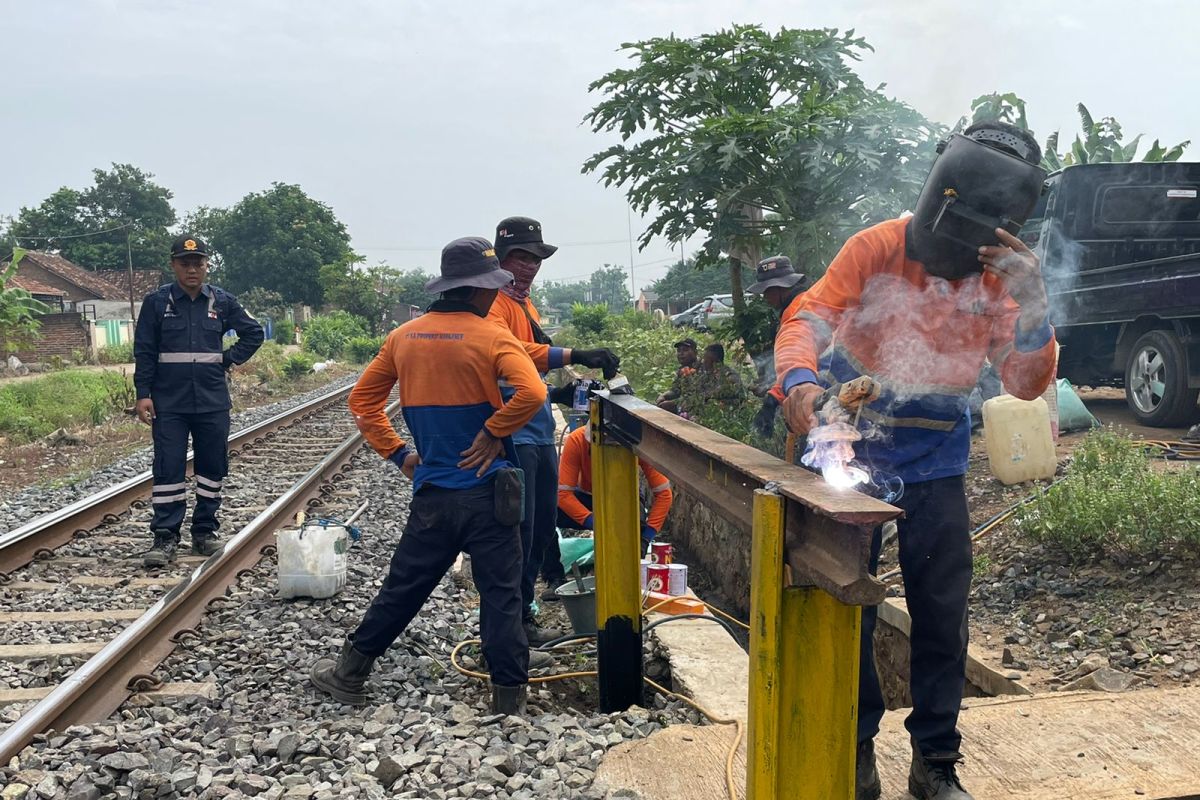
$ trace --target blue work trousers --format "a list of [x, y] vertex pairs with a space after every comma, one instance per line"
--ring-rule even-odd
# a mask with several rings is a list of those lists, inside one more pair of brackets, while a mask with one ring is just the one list
[[193, 535], [214, 533], [219, 527], [217, 514], [220, 507], [223, 482], [228, 470], [228, 439], [230, 427], [230, 415], [228, 410], [200, 413], [174, 413], [158, 410], [151, 426], [154, 445], [152, 505], [154, 511], [150, 529], [171, 531], [178, 537], [185, 516], [187, 495], [186, 466], [189, 435], [192, 441], [196, 501], [192, 517], [191, 531]]
[[556, 523], [557, 515], [558, 459], [554, 445], [518, 445], [516, 449], [525, 482], [525, 518], [521, 525], [521, 535], [524, 566], [521, 593], [527, 619], [531, 619], [536, 580], [540, 571], [552, 589], [562, 583], [564, 572], [561, 566]]
[[472, 489], [448, 489], [426, 484], [413, 497], [405, 529], [393, 555], [387, 577], [353, 636], [355, 649], [367, 656], [380, 657], [412, 621], [460, 551], [471, 555], [472, 576], [480, 597], [480, 639], [494, 685], [513, 686], [527, 683], [528, 645], [523, 626], [520, 590], [522, 561], [521, 540], [515, 526], [501, 526], [495, 518], [493, 480]]
[[[907, 485], [903, 497], [894, 503], [906, 513], [898, 522], [899, 557], [911, 627], [910, 685], [913, 707], [905, 724], [925, 757], [957, 753], [962, 739], [956, 727], [963, 694], [968, 636], [968, 598], [972, 574], [972, 549], [963, 476], [958, 476]], [[877, 616], [875, 607], [863, 608], [860, 673], [858, 741], [871, 740], [877, 733], [886, 706], [875, 669], [873, 639]], [[881, 529], [876, 529], [871, 550], [871, 572], [876, 572], [881, 544]]]

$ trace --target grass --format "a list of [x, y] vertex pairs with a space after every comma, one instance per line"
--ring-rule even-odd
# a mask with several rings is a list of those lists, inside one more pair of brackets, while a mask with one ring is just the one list
[[50, 374], [31, 380], [12, 383], [0, 388], [0, 433], [16, 442], [30, 441], [46, 436], [57, 429], [99, 424], [122, 410], [132, 399], [132, 384], [129, 376], [108, 371], [68, 370]]
[[1074, 453], [1067, 477], [1018, 513], [1017, 525], [1024, 537], [1056, 547], [1077, 562], [1108, 556], [1122, 558], [1146, 557], [1171, 552], [1200, 556], [1200, 472], [1190, 465], [1178, 470], [1159, 471], [1152, 468], [1152, 458], [1144, 446], [1110, 429], [1092, 432]]

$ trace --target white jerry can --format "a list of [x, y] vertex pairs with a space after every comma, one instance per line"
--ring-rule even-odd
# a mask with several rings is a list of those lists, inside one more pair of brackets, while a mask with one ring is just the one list
[[1002, 483], [1009, 485], [1033, 480], [1054, 478], [1057, 465], [1055, 450], [1051, 432], [1049, 411], [1045, 400], [1039, 397], [1031, 401], [1023, 401], [1007, 394], [987, 400], [983, 405], [982, 413], [989, 465], [992, 472]]
[[277, 535], [277, 559], [279, 594], [281, 598], [305, 597], [320, 598], [331, 597], [343, 589], [347, 581], [347, 554], [350, 542], [349, 530], [340, 523], [324, 520], [319, 520], [299, 528], [280, 531]]

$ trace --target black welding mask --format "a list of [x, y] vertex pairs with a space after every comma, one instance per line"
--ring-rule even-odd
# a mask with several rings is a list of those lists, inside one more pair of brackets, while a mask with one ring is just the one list
[[950, 280], [957, 280], [983, 271], [983, 264], [978, 261], [978, 247], [998, 244], [995, 228], [1003, 228], [1017, 235], [1043, 190], [1046, 173], [1039, 165], [1040, 152], [1023, 139], [1003, 130], [984, 128], [965, 135], [954, 134], [938, 145], [938, 155], [924, 184], [908, 231], [910, 255], [922, 263], [930, 274]]

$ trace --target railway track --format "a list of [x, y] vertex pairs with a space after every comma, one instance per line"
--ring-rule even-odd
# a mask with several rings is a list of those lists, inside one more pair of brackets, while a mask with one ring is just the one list
[[0, 763], [5, 763], [42, 731], [106, 718], [135, 691], [165, 690], [153, 676], [154, 669], [194, 627], [208, 605], [273, 548], [272, 533], [310, 504], [323, 504], [316, 496], [334, 494], [343, 469], [364, 444], [344, 406], [347, 386], [230, 436], [230, 473], [224, 483], [223, 550], [208, 558], [188, 555], [186, 537], [176, 562], [159, 570], [145, 570], [140, 556], [150, 543], [146, 520], [151, 484], [148, 472], [0, 535], [0, 591], [4, 610], [0, 614], [0, 686], [0, 706], [37, 701], [14, 721], [11, 711], [4, 718], [12, 722], [0, 735]]

